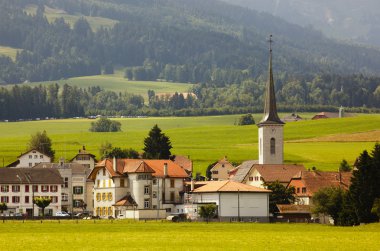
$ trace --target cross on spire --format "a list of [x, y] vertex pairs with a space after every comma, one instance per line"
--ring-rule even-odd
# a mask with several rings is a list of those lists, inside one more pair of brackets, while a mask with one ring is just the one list
[[270, 34], [268, 42], [269, 42], [270, 53], [271, 51], [272, 53], [272, 43], [274, 43], [273, 39], [271, 38], [273, 37], [272, 34]]

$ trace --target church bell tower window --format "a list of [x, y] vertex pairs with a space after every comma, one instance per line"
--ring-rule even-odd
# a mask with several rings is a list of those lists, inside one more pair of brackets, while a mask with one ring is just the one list
[[272, 155], [276, 154], [275, 147], [276, 142], [274, 141], [276, 141], [275, 138], [271, 138], [270, 141], [270, 152]]

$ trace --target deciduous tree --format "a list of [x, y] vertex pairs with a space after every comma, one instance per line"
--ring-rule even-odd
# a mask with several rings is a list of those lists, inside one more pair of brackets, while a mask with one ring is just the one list
[[35, 133], [37, 134], [31, 135], [31, 138], [28, 144], [28, 151], [34, 149], [39, 151], [51, 157], [52, 161], [54, 160], [55, 151], [52, 148], [52, 142], [50, 138], [48, 136], [45, 130], [42, 133], [40, 132]]

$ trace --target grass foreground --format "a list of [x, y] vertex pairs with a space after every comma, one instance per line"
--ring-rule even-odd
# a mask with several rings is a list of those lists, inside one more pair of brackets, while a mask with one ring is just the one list
[[8, 221], [0, 224], [0, 250], [132, 250], [362, 250], [380, 250], [380, 223], [354, 227], [338, 227], [315, 224], [271, 224], [249, 223], [195, 223], [147, 222], [136, 222], [124, 220], [111, 221], [107, 220], [71, 221], [61, 220], [63, 221], [45, 221], [41, 223], [37, 221]]

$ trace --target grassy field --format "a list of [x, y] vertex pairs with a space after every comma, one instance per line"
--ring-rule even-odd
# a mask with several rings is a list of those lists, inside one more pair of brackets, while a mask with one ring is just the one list
[[42, 223], [38, 222], [12, 222], [0, 223], [0, 250], [125, 250], [363, 250], [380, 250], [380, 224], [376, 224], [354, 227], [339, 227], [311, 224], [269, 224], [239, 223], [177, 223], [114, 221], [80, 221], [76, 223], [72, 221], [51, 222], [47, 221]]
[[[98, 150], [101, 143], [107, 141], [118, 147], [131, 148], [141, 151], [143, 147], [143, 140], [152, 126], [156, 123], [170, 138], [173, 146], [172, 153], [189, 156], [194, 162], [194, 169], [203, 173], [209, 164], [227, 155], [229, 160], [237, 162], [258, 158], [257, 139], [257, 126], [237, 126], [233, 124], [238, 120], [239, 115], [230, 115], [226, 116], [196, 117], [134, 118], [116, 119], [122, 123], [122, 132], [114, 133], [93, 133], [88, 131], [90, 124], [94, 120], [82, 119], [74, 119], [60, 120], [0, 123], [0, 162], [2, 158], [6, 164], [13, 162], [19, 154], [25, 151], [30, 135], [38, 131], [46, 130], [48, 134], [52, 139], [57, 158], [62, 157], [70, 160], [83, 145], [95, 155], [99, 155]], [[286, 124], [284, 130], [285, 141], [284, 156], [286, 163], [293, 163], [304, 164], [306, 168], [316, 167], [320, 170], [337, 170], [339, 164], [344, 157], [349, 163], [353, 163], [358, 155], [365, 149], [371, 150], [376, 141], [380, 141], [378, 132], [380, 125], [380, 115], [367, 115], [350, 118], [319, 120], [315, 121], [311, 120], [300, 121]], [[349, 141], [349, 135], [359, 132], [366, 132], [367, 137], [362, 141]], [[255, 120], [260, 121], [261, 114], [255, 114]], [[330, 141], [325, 140], [323, 136], [330, 136]], [[341, 140], [341, 134], [346, 135], [345, 140]], [[324, 140], [318, 141], [321, 136]], [[373, 138], [367, 136], [372, 134]]]
[[[167, 82], [143, 81], [130, 81], [123, 77], [123, 71], [120, 70], [115, 72], [115, 74], [105, 75], [98, 75], [92, 76], [78, 77], [61, 80], [53, 81], [38, 82], [28, 83], [24, 85], [32, 86], [53, 84], [56, 83], [62, 86], [66, 84], [83, 88], [94, 86], [99, 86], [104, 89], [116, 92], [125, 92], [142, 95], [146, 100], [147, 96], [147, 90], [154, 90], [156, 94], [165, 93], [184, 92], [188, 92], [192, 85], [192, 84], [179, 83]], [[9, 85], [6, 87], [10, 87], [13, 85]]]
[[[50, 23], [55, 21], [55, 19], [60, 18], [64, 18], [67, 23], [68, 23], [72, 28], [74, 24], [79, 18], [83, 17], [87, 20], [90, 25], [92, 30], [95, 31], [101, 27], [107, 28], [111, 28], [119, 21], [115, 20], [101, 17], [86, 16], [74, 15], [67, 14], [65, 11], [57, 9], [51, 8], [45, 6], [45, 11], [44, 13], [46, 17]], [[24, 10], [29, 14], [35, 15], [36, 14], [37, 6], [35, 5], [30, 5]]]
[[13, 47], [0, 46], [0, 55], [8, 56], [9, 57], [13, 60], [15, 60], [17, 52], [21, 50], [22, 49], [11, 48]]

